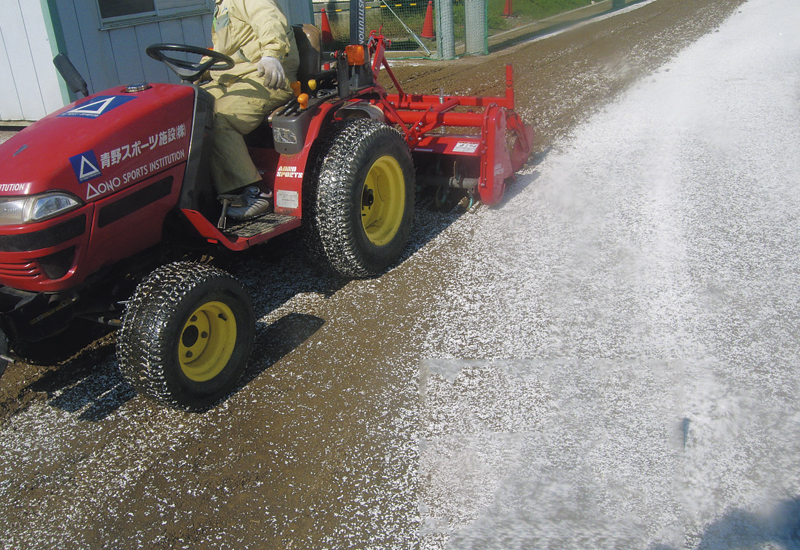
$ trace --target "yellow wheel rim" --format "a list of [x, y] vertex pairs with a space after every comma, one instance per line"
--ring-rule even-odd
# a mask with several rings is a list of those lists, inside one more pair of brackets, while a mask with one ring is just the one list
[[213, 301], [202, 305], [194, 311], [185, 324], [180, 336], [179, 349], [179, 360], [182, 371], [190, 379], [196, 382], [205, 382], [217, 376], [227, 364], [235, 347], [237, 332], [236, 321], [232, 311], [227, 305], [221, 302]]
[[375, 246], [382, 246], [388, 244], [394, 237], [400, 228], [405, 210], [405, 180], [401, 166], [395, 158], [388, 154], [377, 159], [369, 170], [362, 189], [362, 199], [361, 216], [363, 227], [368, 238]]

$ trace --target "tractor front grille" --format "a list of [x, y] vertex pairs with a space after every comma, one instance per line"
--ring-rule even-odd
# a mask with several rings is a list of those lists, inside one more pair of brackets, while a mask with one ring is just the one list
[[85, 229], [87, 215], [83, 214], [60, 224], [41, 230], [28, 233], [5, 235], [0, 235], [0, 252], [24, 252], [53, 247], [68, 241], [83, 234]]
[[34, 261], [26, 261], [28, 262], [15, 263], [5, 262], [0, 264], [0, 277], [28, 278], [33, 279], [40, 277], [43, 273], [38, 263]]

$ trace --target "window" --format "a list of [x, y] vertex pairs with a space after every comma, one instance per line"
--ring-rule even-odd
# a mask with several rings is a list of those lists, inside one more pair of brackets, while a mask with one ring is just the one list
[[103, 28], [113, 28], [134, 25], [147, 22], [186, 16], [211, 13], [214, 0], [97, 0]]

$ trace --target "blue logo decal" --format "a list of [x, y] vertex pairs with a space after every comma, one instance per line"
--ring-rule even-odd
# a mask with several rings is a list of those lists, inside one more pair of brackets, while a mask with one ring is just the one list
[[76, 176], [81, 184], [102, 175], [95, 153], [91, 150], [84, 153], [74, 156], [69, 159]]
[[91, 100], [59, 115], [61, 117], [79, 117], [95, 119], [124, 104], [136, 98], [135, 97], [125, 96], [97, 96]]

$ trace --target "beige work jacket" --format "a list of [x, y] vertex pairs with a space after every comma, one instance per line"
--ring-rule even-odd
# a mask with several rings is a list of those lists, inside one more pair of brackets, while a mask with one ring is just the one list
[[213, 49], [229, 56], [236, 62], [236, 67], [226, 71], [211, 71], [212, 78], [224, 84], [241, 76], [256, 71], [258, 62], [263, 55], [277, 58], [283, 64], [286, 75], [290, 82], [295, 80], [299, 61], [298, 53], [292, 28], [274, 0], [216, 0], [215, 11], [212, 26]]

